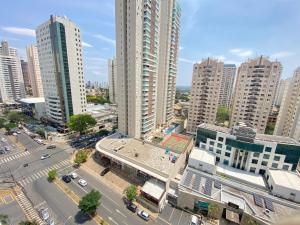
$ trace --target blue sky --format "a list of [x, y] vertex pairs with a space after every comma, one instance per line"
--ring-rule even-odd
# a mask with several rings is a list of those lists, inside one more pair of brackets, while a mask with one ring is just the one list
[[[193, 63], [208, 57], [215, 57], [221, 59], [227, 63], [234, 63], [239, 64], [249, 58], [253, 58], [262, 54], [281, 61], [283, 65], [283, 79], [292, 76], [293, 72], [300, 64], [300, 0], [179, 0], [182, 8], [180, 48], [178, 68], [177, 85], [190, 85], [191, 81]], [[107, 58], [115, 56], [114, 0], [29, 0], [23, 1], [11, 0], [3, 2], [0, 17], [0, 39], [7, 39], [13, 47], [18, 48], [20, 54], [24, 59], [26, 45], [35, 42], [33, 29], [49, 18], [50, 14], [65, 15], [79, 25], [81, 29], [84, 45], [85, 74], [86, 80], [99, 81], [107, 81]]]

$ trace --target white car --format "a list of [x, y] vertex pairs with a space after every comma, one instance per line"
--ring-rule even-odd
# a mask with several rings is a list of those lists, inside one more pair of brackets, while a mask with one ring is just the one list
[[4, 138], [1, 139], [2, 142], [6, 142], [6, 139]]
[[150, 215], [146, 212], [142, 210], [139, 210], [137, 213], [139, 217], [140, 217], [146, 221], [148, 221], [150, 219]]
[[78, 176], [78, 174], [74, 172], [70, 173], [69, 175], [72, 179], [76, 179]]
[[40, 214], [41, 218], [45, 221], [49, 219], [50, 216], [47, 207], [46, 209], [42, 209], [40, 210]]
[[87, 186], [87, 182], [83, 179], [79, 179], [78, 183], [83, 187]]
[[50, 154], [46, 154], [42, 156], [41, 155], [41, 160], [43, 160], [51, 157], [51, 155]]
[[190, 221], [189, 225], [200, 225], [200, 221], [199, 218], [194, 215], [192, 215]]

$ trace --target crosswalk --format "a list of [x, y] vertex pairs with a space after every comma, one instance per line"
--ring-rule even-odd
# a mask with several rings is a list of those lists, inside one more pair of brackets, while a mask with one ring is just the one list
[[26, 214], [27, 218], [31, 220], [36, 220], [40, 225], [44, 224], [44, 223], [39, 216], [37, 212], [33, 207], [32, 205], [22, 191], [21, 193], [16, 196], [17, 201]]
[[42, 177], [48, 176], [48, 172], [51, 170], [55, 169], [57, 170], [64, 167], [72, 165], [69, 160], [65, 160], [51, 166], [47, 168], [37, 172], [26, 178], [20, 181], [19, 180], [19, 184], [23, 187]]
[[10, 155], [9, 155], [0, 159], [0, 164], [6, 163], [10, 161], [15, 160], [19, 158], [27, 156], [31, 154], [29, 151], [25, 151], [23, 152], [18, 153]]

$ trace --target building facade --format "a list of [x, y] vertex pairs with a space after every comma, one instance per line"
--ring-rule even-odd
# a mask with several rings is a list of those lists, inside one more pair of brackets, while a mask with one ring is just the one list
[[118, 91], [117, 95], [118, 113], [118, 131], [129, 136], [138, 138], [147, 136], [155, 129], [156, 125], [157, 84], [158, 80], [159, 46], [160, 18], [161, 0], [154, 0], [150, 1], [146, 0], [137, 1], [123, 0], [115, 0], [116, 28], [116, 48], [117, 70], [117, 86]]
[[28, 62], [27, 62], [23, 60], [21, 60], [21, 65], [23, 78], [25, 89], [26, 91], [30, 90], [31, 86], [31, 83], [29, 75], [28, 66]]
[[224, 64], [224, 68], [223, 73], [221, 85], [219, 100], [219, 106], [223, 106], [227, 108], [230, 108], [232, 101], [233, 94], [234, 90], [234, 83], [236, 71], [236, 65], [234, 64]]
[[82, 54], [82, 46], [80, 28], [66, 17], [51, 16], [49, 20], [39, 26], [36, 30], [37, 45], [44, 93], [46, 108], [47, 119], [51, 122], [55, 123], [59, 126], [64, 126], [69, 120], [70, 116], [86, 112], [86, 96], [84, 80]]
[[29, 76], [31, 85], [32, 93], [33, 97], [42, 97], [44, 96], [41, 75], [39, 60], [38, 55], [38, 51], [36, 45], [28, 45], [26, 49], [27, 53], [28, 64]]
[[8, 41], [2, 41], [0, 48], [0, 102], [8, 103], [13, 102], [18, 99], [25, 97], [25, 89], [22, 71], [20, 60], [16, 49], [9, 47]]
[[282, 104], [283, 100], [283, 96], [284, 92], [288, 86], [290, 82], [290, 79], [281, 79], [279, 82], [278, 86], [274, 100], [274, 104], [276, 107], [280, 107]]
[[197, 129], [197, 126], [203, 123], [215, 123], [218, 105], [220, 93], [221, 84], [223, 73], [224, 63], [209, 58], [199, 63], [194, 64], [193, 71], [192, 86], [191, 93], [191, 97], [188, 115], [187, 132], [191, 133], [195, 133]]
[[285, 136], [291, 137], [299, 141], [300, 139], [300, 102], [299, 98], [300, 94], [300, 68], [297, 68], [294, 73], [289, 85], [287, 85], [283, 92], [282, 101], [277, 121], [275, 128], [275, 134]]
[[116, 77], [117, 79], [117, 73], [116, 68], [117, 70], [117, 64], [116, 59], [109, 59], [108, 62], [108, 70], [109, 88], [109, 98], [110, 102], [116, 104], [116, 98], [117, 100], [116, 93], [117, 93], [116, 86], [117, 82]]
[[273, 99], [275, 95], [276, 89], [282, 70], [281, 63], [276, 61], [273, 62], [262, 56], [261, 57], [242, 63], [238, 70], [238, 74], [235, 88], [235, 92], [230, 123], [230, 127], [232, 127], [238, 122], [246, 122], [257, 128], [258, 133], [264, 133], [267, 124], [268, 116], [271, 111]]
[[239, 124], [230, 129], [210, 124], [201, 124], [197, 130], [196, 145], [200, 146], [200, 148], [212, 152], [216, 155], [216, 161], [225, 165], [257, 174], [264, 174], [268, 168], [273, 169], [296, 170], [300, 157], [300, 143], [293, 139], [286, 137], [267, 135], [256, 133], [256, 129], [249, 125], [240, 122]]
[[175, 0], [161, 0], [161, 18], [167, 17], [169, 19], [161, 19], [160, 28], [159, 53], [158, 77], [157, 90], [157, 105], [156, 122], [158, 126], [164, 125], [168, 125], [171, 121], [173, 117], [173, 108], [175, 100], [176, 88], [177, 62], [179, 46], [180, 19], [181, 15], [181, 9], [178, 2]]

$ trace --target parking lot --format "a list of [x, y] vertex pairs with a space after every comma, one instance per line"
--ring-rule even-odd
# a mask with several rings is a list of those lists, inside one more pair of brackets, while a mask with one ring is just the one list
[[182, 210], [175, 208], [167, 204], [159, 215], [157, 219], [157, 221], [161, 224], [182, 225], [188, 225], [190, 220], [191, 214]]

